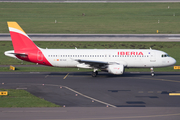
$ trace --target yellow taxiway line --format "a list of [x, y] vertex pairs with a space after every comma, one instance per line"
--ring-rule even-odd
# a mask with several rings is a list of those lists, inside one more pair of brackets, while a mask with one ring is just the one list
[[180, 96], [180, 93], [169, 93], [169, 96]]
[[66, 78], [69, 74], [68, 72], [68, 74], [62, 79], [66, 79]]

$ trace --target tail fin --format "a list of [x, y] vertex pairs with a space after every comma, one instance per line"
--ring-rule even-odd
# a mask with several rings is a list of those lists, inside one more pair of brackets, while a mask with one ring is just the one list
[[37, 50], [38, 48], [29, 37], [18, 24], [17, 22], [7, 22], [8, 26], [12, 41], [14, 49], [14, 52], [17, 53], [22, 52], [28, 50], [26, 51], [33, 50]]

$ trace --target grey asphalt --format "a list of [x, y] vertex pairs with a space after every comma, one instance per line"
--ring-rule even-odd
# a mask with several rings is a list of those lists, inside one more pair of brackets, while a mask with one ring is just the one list
[[[34, 41], [145, 41], [143, 42], [150, 41], [158, 41], [163, 42], [161, 41], [168, 42], [180, 42], [180, 34], [28, 34], [30, 38]], [[0, 41], [11, 41], [11, 39], [9, 33], [0, 33]]]
[[24, 89], [28, 91], [36, 96], [65, 107], [66, 108], [0, 108], [0, 115], [3, 120], [18, 119], [22, 120], [26, 118], [27, 119], [50, 120], [48, 119], [62, 120], [69, 119], [67, 120], [86, 119], [95, 120], [102, 119], [106, 119], [110, 120], [115, 119], [150, 119], [167, 120], [171, 119], [178, 120], [180, 116], [180, 96], [169, 96], [169, 93], [180, 93], [180, 72], [155, 72], [155, 76], [151, 78], [150, 73], [143, 72], [139, 72], [131, 73], [127, 72], [121, 76], [112, 75], [107, 73], [101, 72], [99, 73], [98, 77], [91, 77], [91, 72], [65, 72], [63, 73], [55, 72], [0, 72], [0, 88], [17, 89]]
[[66, 2], [71, 3], [129, 3], [144, 2], [180, 2], [179, 0], [51, 0], [53, 1], [47, 0], [0, 0], [0, 2], [38, 2], [53, 3], [68, 3]]
[[126, 108], [115, 108], [91, 107], [83, 107], [77, 108], [75, 107], [69, 108], [65, 107], [67, 108], [0, 108], [0, 115], [2, 120], [179, 120], [180, 115], [180, 111], [179, 107], [170, 107], [168, 108], [164, 107], [160, 107], [140, 108], [134, 108], [130, 107]]
[[180, 82], [179, 77], [180, 77], [180, 73], [156, 73], [156, 77], [151, 77], [149, 73], [126, 73], [121, 76], [117, 76], [109, 74], [103, 72], [95, 78], [91, 77], [91, 72], [72, 72], [67, 75], [67, 73], [30, 72], [12, 72], [8, 73], [0, 72], [0, 83], [5, 83], [0, 85], [1, 88], [10, 88], [14, 89], [19, 88], [23, 88], [38, 97], [43, 98], [49, 101], [62, 106], [64, 105], [67, 107], [105, 107], [108, 105], [112, 107], [180, 107], [179, 100], [180, 102], [180, 97], [175, 97], [169, 96], [169, 92], [175, 92], [180, 93], [180, 89], [179, 86]]

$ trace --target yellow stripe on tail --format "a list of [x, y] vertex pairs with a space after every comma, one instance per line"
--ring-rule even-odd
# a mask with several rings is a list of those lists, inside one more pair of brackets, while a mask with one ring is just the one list
[[7, 22], [8, 26], [9, 27], [17, 29], [21, 31], [26, 34], [23, 30], [18, 24], [17, 22]]

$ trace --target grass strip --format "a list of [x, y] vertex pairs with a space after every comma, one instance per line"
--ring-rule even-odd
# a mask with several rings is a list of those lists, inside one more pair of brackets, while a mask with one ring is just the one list
[[53, 103], [47, 101], [43, 99], [37, 97], [24, 90], [7, 89], [0, 89], [0, 91], [8, 91], [8, 95], [6, 96], [0, 96], [0, 107], [58, 107], [60, 106]]
[[0, 7], [1, 12], [0, 13], [0, 33], [8, 33], [8, 30], [6, 22], [9, 21], [17, 21], [24, 30], [28, 33], [67, 33], [72, 34], [76, 33], [85, 34], [147, 34], [155, 34], [158, 29], [159, 33], [166, 34], [179, 34], [180, 32], [178, 24], [180, 24], [180, 3], [13, 3], [9, 2], [5, 3], [1, 2]]

